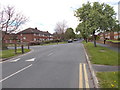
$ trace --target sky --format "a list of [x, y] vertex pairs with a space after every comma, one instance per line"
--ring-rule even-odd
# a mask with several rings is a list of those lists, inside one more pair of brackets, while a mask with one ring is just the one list
[[[82, 4], [87, 2], [87, 1], [91, 2], [95, 2], [96, 1], [101, 3], [105, 2], [104, 3], [108, 4], [113, 7], [116, 13], [118, 13], [118, 4], [119, 0], [0, 0], [0, 8], [2, 8], [8, 5], [13, 6], [14, 6], [17, 12], [20, 12], [25, 16], [29, 18], [29, 21], [19, 29], [22, 30], [23, 30], [30, 27], [33, 28], [37, 27], [39, 30], [44, 31], [49, 31], [50, 33], [54, 33], [54, 30], [57, 22], [62, 22], [64, 19], [66, 22], [68, 23], [66, 23], [68, 27], [72, 27], [75, 31], [75, 29], [79, 23], [77, 18], [74, 15], [74, 11], [82, 6]], [[116, 17], [118, 18], [118, 14]]]

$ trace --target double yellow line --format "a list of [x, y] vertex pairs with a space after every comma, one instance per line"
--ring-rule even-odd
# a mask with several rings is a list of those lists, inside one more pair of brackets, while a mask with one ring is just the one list
[[[87, 75], [87, 71], [86, 71], [86, 64], [81, 64], [81, 63], [79, 64], [79, 88], [89, 88], [89, 81], [88, 81], [88, 75]], [[84, 81], [85, 83], [83, 83], [83, 77], [85, 81]], [[84, 73], [84, 76], [83, 76], [83, 73]], [[84, 87], [84, 86], [86, 86]], [[83, 66], [83, 67], [82, 66]], [[85, 84], [85, 85], [84, 85]]]

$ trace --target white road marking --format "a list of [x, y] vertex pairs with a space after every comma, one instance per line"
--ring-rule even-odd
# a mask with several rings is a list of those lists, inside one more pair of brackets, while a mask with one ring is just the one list
[[20, 70], [19, 70], [16, 72], [8, 76], [1, 80], [0, 81], [1, 82], [2, 82], [7, 79], [19, 73], [32, 66], [32, 64], [30, 64], [30, 65]]
[[30, 59], [26, 60], [27, 61], [35, 61], [35, 58]]
[[53, 54], [54, 53], [50, 53], [50, 54], [47, 55], [49, 56]]
[[21, 59], [19, 58], [14, 60], [8, 61], [11, 62], [16, 62]]

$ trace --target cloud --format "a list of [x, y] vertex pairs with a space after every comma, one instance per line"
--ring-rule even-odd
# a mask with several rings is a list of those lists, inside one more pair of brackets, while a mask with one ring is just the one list
[[[21, 28], [22, 30], [26, 28], [31, 27], [33, 28], [38, 27], [38, 29], [51, 32], [52, 34], [54, 31], [54, 29], [57, 22], [60, 21], [66, 20], [68, 26], [73, 28], [74, 30], [78, 24], [78, 20], [77, 19], [74, 15], [74, 10], [76, 10], [76, 9], [81, 7], [83, 3], [86, 3], [88, 1], [93, 2], [98, 1], [102, 3], [104, 1], [102, 0], [0, 0], [0, 6], [3, 5], [1, 6], [11, 5], [15, 6], [15, 7], [17, 11], [21, 11], [25, 16], [29, 17], [30, 20]], [[107, 0], [107, 1], [104, 0], [105, 3], [109, 4], [114, 7], [114, 8], [116, 12], [118, 11], [117, 2], [120, 0], [114, 0], [116, 1], [111, 0]]]

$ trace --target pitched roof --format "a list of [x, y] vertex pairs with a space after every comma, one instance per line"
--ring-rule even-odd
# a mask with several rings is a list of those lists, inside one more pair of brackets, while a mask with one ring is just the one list
[[47, 31], [43, 31], [41, 32], [45, 35], [53, 35], [51, 34]]
[[19, 34], [43, 34], [47, 36], [48, 35], [53, 35], [51, 34], [47, 31], [41, 31], [36, 28], [28, 28], [18, 33]]
[[21, 34], [22, 32], [22, 34], [35, 33], [41, 33], [41, 31], [37, 29], [32, 28], [28, 28], [18, 33]]

